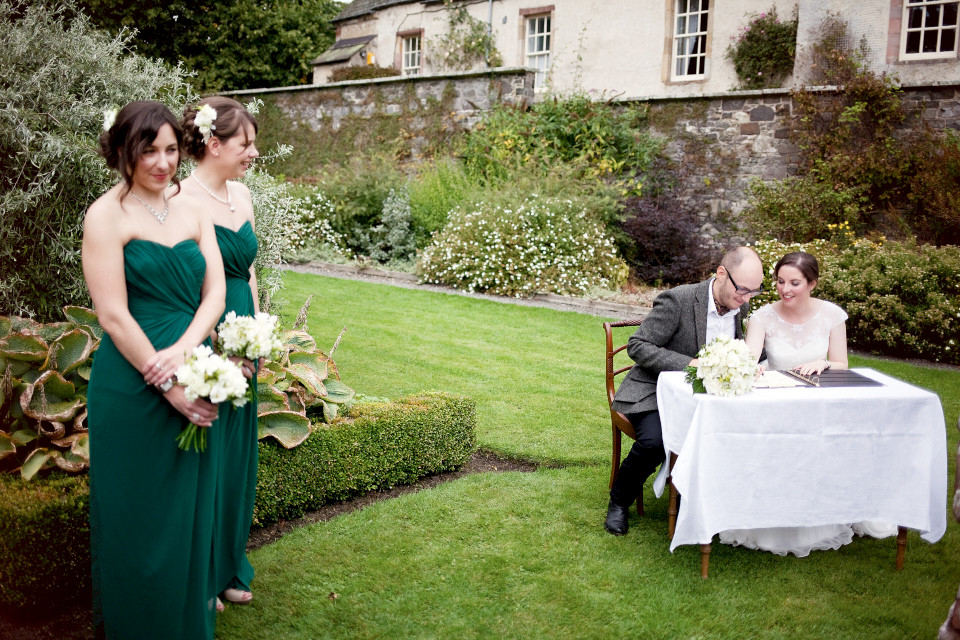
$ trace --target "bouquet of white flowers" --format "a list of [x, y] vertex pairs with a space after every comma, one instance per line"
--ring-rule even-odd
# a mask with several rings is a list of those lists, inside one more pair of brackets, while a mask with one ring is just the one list
[[738, 396], [751, 390], [757, 370], [756, 358], [743, 340], [734, 339], [727, 336], [719, 336], [703, 347], [697, 355], [698, 367], [689, 366], [685, 368], [687, 382], [691, 382], [695, 393], [705, 393], [722, 396]]
[[[185, 387], [185, 397], [192, 402], [198, 398], [206, 398], [214, 404], [230, 400], [236, 407], [243, 406], [248, 400], [247, 395], [248, 383], [239, 366], [213, 352], [211, 348], [200, 344], [176, 371], [177, 384]], [[191, 422], [177, 437], [179, 448], [185, 450], [193, 449], [199, 452], [205, 451], [207, 436], [205, 428], [199, 428]]]
[[255, 362], [260, 358], [276, 360], [283, 354], [284, 348], [277, 316], [261, 312], [253, 316], [238, 316], [234, 311], [230, 311], [218, 328], [218, 346], [221, 352], [226, 355], [245, 357]]

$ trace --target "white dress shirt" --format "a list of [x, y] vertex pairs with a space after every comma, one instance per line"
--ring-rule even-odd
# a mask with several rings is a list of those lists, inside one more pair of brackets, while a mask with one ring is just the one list
[[709, 344], [714, 338], [720, 335], [725, 335], [735, 338], [737, 316], [739, 312], [739, 307], [731, 310], [722, 316], [718, 312], [714, 302], [713, 287], [716, 281], [715, 277], [711, 279], [710, 288], [711, 295], [708, 297], [707, 307], [706, 339], [705, 344]]

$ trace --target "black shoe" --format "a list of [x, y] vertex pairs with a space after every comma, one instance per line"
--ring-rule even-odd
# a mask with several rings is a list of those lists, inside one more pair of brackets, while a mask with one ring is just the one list
[[628, 531], [628, 525], [627, 520], [628, 512], [627, 507], [624, 507], [610, 500], [608, 507], [607, 515], [604, 524], [605, 529], [610, 533], [614, 535], [625, 535]]

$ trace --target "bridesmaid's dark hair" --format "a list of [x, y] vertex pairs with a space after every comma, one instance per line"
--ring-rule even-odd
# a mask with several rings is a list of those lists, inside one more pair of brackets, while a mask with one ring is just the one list
[[196, 105], [186, 107], [181, 123], [184, 131], [184, 151], [192, 158], [198, 161], [203, 159], [206, 151], [206, 144], [201, 133], [195, 123], [197, 113], [201, 107], [208, 105], [216, 111], [216, 117], [213, 123], [214, 128], [211, 134], [224, 141], [238, 134], [246, 136], [246, 124], [251, 124], [257, 134], [258, 126], [256, 119], [246, 109], [242, 104], [230, 98], [218, 96], [201, 99]]
[[[124, 196], [132, 188], [134, 169], [145, 148], [152, 144], [163, 125], [169, 124], [172, 128], [180, 149], [183, 144], [183, 132], [173, 113], [162, 103], [154, 101], [137, 101], [126, 104], [117, 114], [114, 123], [109, 130], [103, 132], [99, 138], [100, 152], [109, 167], [118, 171], [125, 182]], [[179, 182], [175, 171], [172, 179], [179, 192]], [[180, 166], [180, 159], [178, 155], [177, 170]]]
[[779, 271], [783, 266], [791, 266], [799, 270], [808, 282], [814, 282], [819, 280], [819, 267], [817, 259], [812, 255], [806, 252], [800, 251], [789, 253], [782, 257], [776, 264], [774, 270], [774, 278], [778, 277]]

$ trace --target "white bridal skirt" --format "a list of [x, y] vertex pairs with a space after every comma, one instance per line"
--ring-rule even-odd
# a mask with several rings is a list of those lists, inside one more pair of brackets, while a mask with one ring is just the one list
[[886, 523], [868, 522], [862, 522], [851, 525], [828, 525], [805, 527], [786, 527], [755, 529], [739, 529], [723, 531], [719, 534], [721, 543], [768, 551], [780, 555], [792, 553], [798, 557], [805, 557], [813, 550], [835, 550], [846, 544], [850, 543], [854, 535], [882, 538], [896, 535], [897, 527]]

